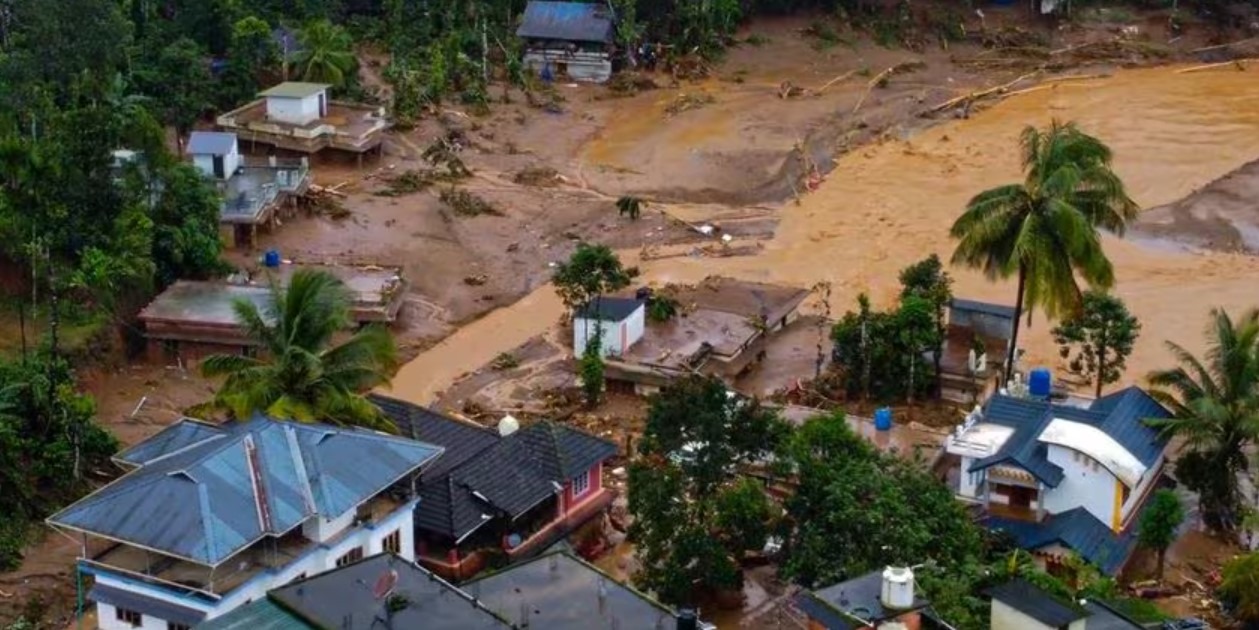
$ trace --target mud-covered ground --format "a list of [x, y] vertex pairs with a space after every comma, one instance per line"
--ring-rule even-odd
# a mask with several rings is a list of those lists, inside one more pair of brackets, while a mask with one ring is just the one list
[[[884, 48], [855, 33], [830, 46], [802, 33], [811, 18], [759, 21], [740, 37], [756, 35], [761, 44], [736, 47], [705, 80], [672, 85], [664, 74], [654, 78], [663, 87], [627, 97], [614, 97], [606, 87], [566, 84], [555, 86], [562, 99], [558, 113], [532, 107], [516, 92], [481, 119], [453, 105], [413, 131], [390, 136], [383, 159], [357, 167], [345, 161], [321, 158], [313, 167], [317, 184], [341, 187], [349, 218], [300, 217], [263, 236], [256, 251], [232, 253], [233, 260], [245, 265], [273, 246], [288, 258], [346, 259], [403, 265], [412, 284], [397, 335], [407, 357], [446, 339], [459, 344], [468, 340], [450, 334], [462, 328], [481, 337], [456, 350], [467, 362], [441, 361], [471, 371], [547, 327], [515, 320], [532, 315], [554, 318], [554, 309], [534, 290], [547, 283], [552, 263], [566, 258], [578, 239], [607, 243], [634, 259], [652, 260], [657, 277], [668, 277], [673, 255], [693, 270], [713, 255], [743, 254], [750, 262], [735, 269], [751, 279], [774, 279], [752, 259], [791, 213], [815, 215], [818, 203], [796, 207], [791, 198], [809, 195], [803, 175], [811, 168], [828, 173], [834, 156], [855, 150], [877, 152], [876, 161], [887, 159], [875, 146], [904, 140], [937, 120], [918, 116], [927, 107], [979, 88], [1005, 83], [1025, 70], [1014, 67], [960, 65], [958, 61], [984, 54], [976, 43], [953, 43], [947, 51], [933, 44], [920, 52]], [[87, 376], [88, 387], [99, 399], [100, 421], [115, 430], [125, 445], [140, 441], [210, 394], [211, 386], [191, 372], [159, 366], [136, 366]], [[422, 166], [419, 153], [451, 128], [459, 128], [470, 141], [460, 154], [475, 176], [459, 185], [496, 205], [502, 216], [461, 217], [443, 209], [438, 188], [397, 197], [379, 197], [383, 176]], [[44, 619], [65, 621], [73, 605], [72, 567], [78, 547], [54, 533], [30, 549], [22, 569], [0, 576], [0, 624], [17, 617], [33, 602], [45, 602]], [[1070, 48], [1080, 42], [1113, 37], [1120, 25], [1093, 22], [1059, 29], [1036, 24], [1052, 47]], [[833, 265], [837, 251], [794, 251], [805, 239], [827, 248], [845, 226], [821, 226], [762, 265], [796, 252], [816, 265]], [[621, 194], [636, 194], [651, 202], [641, 221], [617, 217], [613, 202]], [[737, 239], [729, 250], [716, 249], [688, 226], [715, 222]], [[513, 179], [522, 169], [552, 167], [561, 177], [548, 186], [520, 185]], [[1022, 10], [985, 7], [984, 25], [995, 30], [1002, 21], [1024, 22]], [[874, 215], [869, 198], [842, 198], [823, 196], [831, 206], [865, 205], [851, 219], [859, 223]], [[1138, 23], [1143, 36], [1164, 44], [1170, 38], [1157, 14]], [[787, 99], [777, 97], [783, 81], [816, 91], [836, 77], [848, 76], [820, 93]], [[875, 217], [884, 231], [915, 233], [914, 216]], [[869, 83], [885, 69], [912, 60], [926, 63], [920, 70], [895, 74], [883, 86]], [[406, 376], [407, 397], [430, 400], [426, 374]], [[1196, 30], [1172, 46], [1185, 51], [1204, 43]], [[792, 359], [805, 366], [812, 349], [802, 340]], [[502, 349], [486, 340], [502, 330], [508, 343]], [[859, 243], [861, 251], [892, 242], [884, 234], [877, 243]], [[864, 176], [858, 171], [829, 175], [847, 180]], [[702, 104], [686, 111], [670, 112], [686, 101]], [[907, 145], [905, 164], [922, 162]], [[467, 325], [480, 318], [494, 330]], [[850, 292], [860, 283], [836, 283]], [[936, 246], [915, 247], [915, 257]], [[790, 276], [806, 266], [793, 262]], [[967, 15], [971, 28], [982, 18]]]

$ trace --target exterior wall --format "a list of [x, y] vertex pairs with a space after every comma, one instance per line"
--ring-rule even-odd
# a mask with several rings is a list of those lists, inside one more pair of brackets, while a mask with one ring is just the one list
[[1013, 323], [1009, 318], [969, 310], [950, 308], [948, 322], [950, 326], [956, 326], [970, 329], [979, 334], [984, 336], [1008, 340], [1012, 337]]
[[319, 118], [319, 93], [301, 99], [277, 97], [266, 97], [267, 117], [272, 120], [293, 124], [304, 125]]
[[645, 326], [645, 309], [641, 304], [627, 319], [617, 322], [603, 321], [578, 317], [573, 320], [573, 341], [574, 355], [580, 357], [585, 353], [588, 341], [602, 330], [601, 351], [602, 356], [622, 355], [635, 343], [643, 337]]
[[1000, 601], [993, 599], [991, 603], [991, 630], [1054, 630], [1054, 628], [1046, 625]]
[[1048, 460], [1062, 468], [1064, 477], [1057, 487], [1045, 492], [1045, 509], [1052, 514], [1060, 513], [1082, 506], [1104, 524], [1112, 525], [1115, 508], [1117, 479], [1110, 471], [1083, 454], [1073, 456], [1076, 451], [1050, 443], [1048, 447]]
[[978, 486], [982, 476], [982, 471], [974, 472], [969, 472], [969, 468], [974, 462], [974, 458], [968, 457], [961, 457], [959, 469], [959, 481], [958, 494], [965, 497], [974, 499], [978, 497]]
[[573, 482], [570, 480], [564, 483], [562, 510], [565, 514], [574, 507], [579, 505], [585, 501], [596, 496], [602, 488], [601, 474], [602, 470], [602, 461], [589, 468], [588, 473], [590, 477], [588, 488], [582, 495], [576, 497], [573, 493]]
[[560, 79], [563, 74], [573, 80], [600, 83], [606, 82], [612, 75], [612, 64], [605, 53], [573, 53], [560, 49], [533, 49], [524, 54], [523, 62], [527, 70], [534, 73], [540, 73], [549, 64], [556, 79]]
[[[223, 157], [224, 165], [224, 179], [230, 178], [237, 171], [241, 164], [241, 157], [238, 150], [238, 142], [233, 147], [232, 151]], [[205, 176], [211, 178], [216, 178], [213, 167], [213, 160], [214, 156], [209, 154], [193, 154], [192, 159], [194, 166]]]
[[332, 538], [351, 526], [357, 509], [352, 509], [333, 519], [326, 519], [320, 516], [309, 519], [302, 524], [303, 536], [314, 542], [324, 542]]
[[134, 630], [138, 627], [142, 630], [168, 630], [167, 621], [148, 615], [142, 615], [140, 626], [133, 626], [117, 619], [115, 607], [107, 604], [97, 604], [97, 611], [98, 620], [97, 625], [100, 630]]
[[1138, 483], [1137, 487], [1130, 492], [1128, 500], [1121, 508], [1121, 522], [1126, 523], [1135, 512], [1136, 508], [1144, 502], [1154, 483], [1161, 475], [1165, 460], [1165, 456], [1161, 456], [1148, 470]]
[[[83, 567], [87, 571], [94, 573], [97, 583], [110, 586], [206, 612], [206, 620], [220, 616], [248, 603], [264, 597], [269, 590], [287, 584], [302, 575], [312, 576], [335, 568], [337, 559], [356, 547], [362, 547], [364, 556], [380, 551], [384, 538], [395, 531], [402, 531], [401, 556], [410, 561], [415, 561], [413, 515], [416, 502], [411, 500], [377, 523], [369, 523], [347, 532], [330, 544], [315, 544], [300, 557], [285, 567], [260, 573], [227, 594], [216, 603], [205, 598], [181, 593], [119, 574], [110, 573], [107, 569]], [[114, 619], [115, 612], [108, 605], [99, 605], [97, 612], [104, 630], [131, 630], [130, 625], [115, 621], [109, 626], [105, 621]], [[144, 614], [142, 628], [166, 630], [166, 620]], [[230, 559], [224, 565], [233, 565]]]

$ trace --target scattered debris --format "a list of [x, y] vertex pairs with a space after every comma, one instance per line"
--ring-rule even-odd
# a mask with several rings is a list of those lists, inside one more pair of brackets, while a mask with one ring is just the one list
[[491, 369], [497, 371], [501, 371], [513, 369], [520, 365], [519, 359], [509, 352], [502, 352], [496, 356], [494, 360], [490, 364]]
[[862, 69], [855, 69], [844, 73], [834, 78], [823, 85], [813, 92], [814, 95], [820, 95], [826, 90], [836, 84], [847, 80], [863, 72], [864, 68]]
[[1259, 58], [1247, 58], [1215, 63], [1176, 70], [1176, 74], [1183, 74], [1218, 69], [1228, 67], [1232, 67], [1239, 71], [1246, 71], [1248, 63], [1259, 61]]
[[502, 216], [502, 212], [493, 205], [481, 197], [475, 194], [462, 189], [449, 188], [441, 191], [439, 197], [442, 202], [453, 210], [457, 215], [470, 217], [483, 215]]
[[897, 64], [886, 69], [874, 77], [868, 82], [866, 90], [853, 108], [852, 113], [854, 114], [859, 110], [874, 87], [885, 87], [891, 76], [898, 73], [903, 73], [915, 71], [926, 67], [925, 63], [921, 61], [911, 61]]
[[777, 95], [781, 99], [785, 99], [801, 97], [806, 95], [808, 91], [804, 88], [795, 85], [789, 80], [785, 80], [780, 84]]
[[711, 75], [712, 69], [710, 65], [700, 56], [696, 54], [691, 54], [680, 58], [674, 61], [669, 68], [674, 81], [691, 80], [691, 81], [704, 79]]
[[697, 94], [693, 93], [681, 93], [665, 108], [666, 116], [672, 116], [691, 110], [700, 108], [706, 105], [714, 103], [717, 100], [710, 94], [701, 92]]
[[343, 205], [339, 198], [347, 196], [338, 190], [344, 183], [330, 188], [312, 184], [299, 199], [299, 204], [306, 208], [311, 213], [323, 215], [335, 220], [342, 220], [351, 216], [351, 212]]
[[938, 113], [958, 106], [967, 105], [976, 100], [995, 94], [1004, 93], [1017, 84], [1039, 75], [1042, 71], [1038, 70], [1027, 74], [1022, 75], [1010, 82], [993, 87], [976, 91], [957, 97], [948, 100], [927, 110], [923, 115]]
[[464, 283], [470, 286], [480, 286], [485, 284], [488, 280], [488, 276], [484, 274], [480, 274], [472, 276], [468, 276], [463, 279]]
[[557, 185], [560, 181], [559, 173], [555, 169], [545, 166], [529, 166], [516, 173], [513, 177], [513, 181], [518, 184], [536, 187], [552, 187]]
[[432, 171], [411, 169], [394, 176], [382, 177], [386, 187], [373, 193], [374, 195], [384, 197], [396, 197], [411, 194], [425, 190], [437, 181]]
[[626, 70], [616, 73], [608, 83], [609, 90], [617, 95], [631, 96], [643, 91], [658, 89], [659, 85], [650, 77], [639, 72]]

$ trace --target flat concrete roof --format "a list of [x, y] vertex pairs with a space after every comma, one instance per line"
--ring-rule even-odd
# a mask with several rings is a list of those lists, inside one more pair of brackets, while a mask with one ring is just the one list
[[144, 321], [182, 322], [226, 326], [233, 326], [239, 324], [233, 305], [238, 298], [254, 303], [264, 314], [271, 305], [271, 294], [268, 288], [256, 286], [234, 285], [217, 282], [193, 281], [179, 281], [160, 294], [140, 312], [139, 318]]
[[326, 90], [332, 86], [330, 84], [326, 84], [302, 82], [284, 82], [258, 93], [263, 97], [294, 98], [304, 98]]

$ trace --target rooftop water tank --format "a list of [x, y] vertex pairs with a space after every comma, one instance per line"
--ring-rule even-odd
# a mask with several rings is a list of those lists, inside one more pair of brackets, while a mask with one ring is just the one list
[[896, 610], [905, 610], [913, 607], [914, 599], [914, 577], [912, 569], [908, 567], [895, 567], [889, 566], [882, 572], [882, 582], [880, 598], [880, 603], [886, 608]]
[[519, 428], [519, 421], [511, 415], [507, 415], [502, 418], [498, 424], [498, 432], [504, 437], [516, 432]]
[[1046, 368], [1035, 368], [1030, 371], [1028, 382], [1029, 395], [1034, 398], [1039, 398], [1046, 399], [1050, 396], [1052, 379], [1050, 370]]

